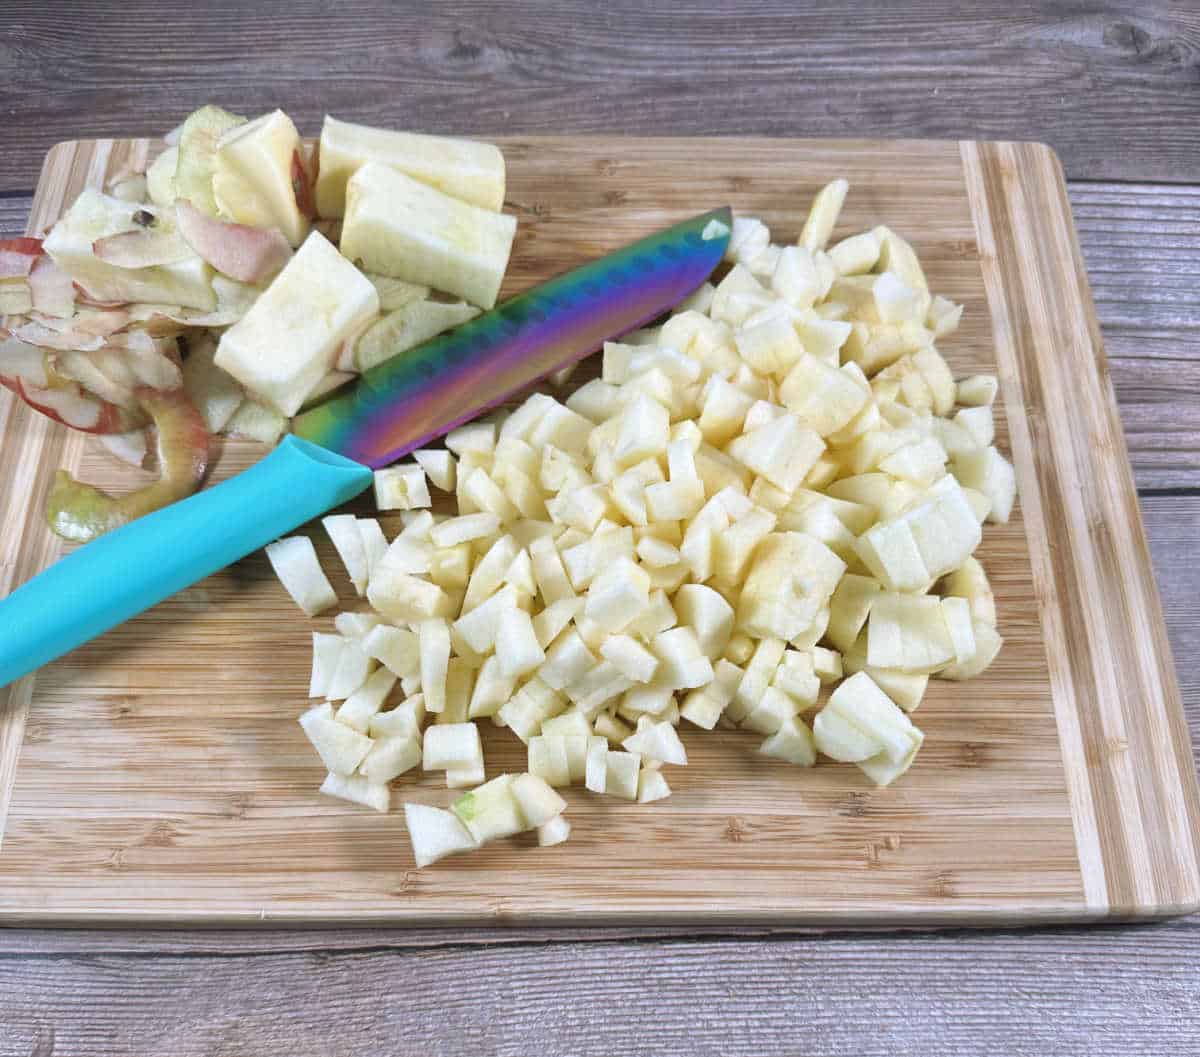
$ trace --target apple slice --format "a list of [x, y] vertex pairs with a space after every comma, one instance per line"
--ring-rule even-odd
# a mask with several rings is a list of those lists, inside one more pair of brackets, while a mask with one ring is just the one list
[[216, 170], [217, 143], [230, 129], [246, 123], [246, 119], [215, 106], [206, 105], [191, 113], [180, 127], [177, 161], [174, 176], [174, 188], [177, 198], [189, 201], [196, 208], [213, 217], [217, 216], [217, 207], [213, 192], [213, 177]]
[[178, 201], [175, 206], [178, 227], [181, 237], [193, 251], [218, 271], [242, 282], [254, 284], [261, 283], [276, 275], [287, 263], [292, 254], [291, 245], [277, 229], [263, 229], [211, 218], [185, 201]]

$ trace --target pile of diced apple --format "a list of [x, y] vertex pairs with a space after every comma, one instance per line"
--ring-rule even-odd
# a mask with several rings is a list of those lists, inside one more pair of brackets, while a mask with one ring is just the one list
[[[602, 373], [562, 402], [538, 392], [512, 411], [458, 428], [438, 447], [376, 474], [377, 505], [399, 513], [400, 530], [389, 543], [376, 520], [336, 514], [324, 523], [368, 612], [339, 614], [334, 635], [314, 634], [313, 696], [329, 698], [301, 720], [331, 773], [324, 790], [384, 809], [391, 778], [415, 767], [445, 772], [447, 787], [484, 784], [488, 770], [476, 724], [487, 719], [527, 744], [529, 774], [558, 789], [578, 782], [593, 792], [647, 803], [671, 795], [664, 769], [688, 764], [678, 726], [739, 728], [762, 735], [761, 754], [808, 767], [821, 756], [857, 765], [871, 782], [884, 787], [910, 768], [924, 737], [911, 720], [932, 676], [959, 681], [983, 672], [1001, 649], [992, 590], [976, 557], [984, 523], [1008, 521], [1015, 497], [1014, 471], [994, 445], [994, 377], [954, 379], [936, 344], [954, 333], [962, 308], [931, 294], [913, 246], [884, 226], [829, 243], [847, 186], [838, 180], [821, 190], [796, 245], [773, 245], [765, 225], [749, 217], [735, 220], [724, 277], [701, 288], [663, 324], [604, 347]], [[440, 815], [409, 804], [409, 823], [419, 864], [536, 823], [503, 792], [520, 780], [501, 775]], [[310, 614], [337, 602], [306, 537], [276, 543], [272, 559], [289, 591]], [[433, 515], [430, 485], [455, 497], [457, 515]], [[475, 811], [502, 821], [475, 832]]]

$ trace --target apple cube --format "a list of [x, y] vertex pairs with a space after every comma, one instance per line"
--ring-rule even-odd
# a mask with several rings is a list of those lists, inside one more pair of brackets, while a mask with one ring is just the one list
[[517, 609], [517, 592], [510, 586], [506, 586], [457, 620], [453, 625], [455, 633], [477, 654], [485, 655], [494, 649], [501, 621], [508, 613]]
[[427, 711], [440, 714], [445, 708], [447, 669], [450, 651], [449, 626], [445, 619], [435, 618], [420, 621], [417, 628], [418, 636], [420, 680]]
[[325, 697], [338, 664], [345, 641], [341, 635], [312, 632], [312, 664], [310, 680], [309, 697]]
[[361, 645], [366, 654], [380, 662], [397, 677], [401, 678], [416, 674], [419, 670], [419, 648], [417, 636], [410, 630], [381, 624], [369, 630], [364, 637]]
[[424, 732], [422, 770], [438, 770], [461, 769], [477, 763], [484, 757], [477, 725], [471, 722], [454, 724], [438, 724], [430, 727]]
[[358, 522], [354, 515], [347, 514], [328, 516], [322, 519], [322, 524], [334, 545], [359, 596], [365, 593], [369, 572], [367, 556]]
[[475, 207], [418, 181], [384, 164], [370, 161], [357, 170], [346, 185], [346, 209], [340, 245], [343, 254], [369, 270], [445, 291], [486, 309], [493, 308], [508, 262], [516, 227], [515, 217]]
[[327, 700], [342, 700], [348, 697], [361, 687], [376, 667], [375, 663], [362, 647], [361, 640], [353, 639], [343, 639], [343, 646], [338, 656], [337, 665], [326, 689]]
[[774, 306], [748, 318], [735, 332], [734, 341], [741, 359], [759, 374], [783, 376], [803, 355], [804, 350], [788, 315]]
[[525, 743], [541, 731], [541, 723], [565, 710], [566, 704], [562, 694], [550, 687], [535, 675], [507, 702], [497, 711], [497, 718]]
[[300, 608], [309, 616], [314, 616], [337, 603], [337, 596], [320, 566], [312, 541], [306, 535], [278, 540], [266, 547], [267, 558], [285, 589]]
[[983, 493], [992, 502], [988, 521], [1004, 524], [1009, 520], [1016, 496], [1016, 481], [1013, 466], [992, 446], [979, 451], [958, 456], [951, 465], [952, 473], [964, 487], [973, 488]]
[[538, 847], [548, 847], [563, 843], [569, 838], [571, 826], [561, 815], [548, 821], [537, 828]]
[[814, 356], [806, 355], [797, 361], [781, 384], [779, 393], [780, 399], [802, 424], [823, 438], [842, 429], [862, 411], [871, 395], [869, 389], [859, 383], [847, 372]]
[[408, 510], [431, 507], [431, 500], [424, 472], [420, 465], [409, 464], [389, 467], [375, 471], [373, 476], [375, 501], [378, 510]]
[[500, 659], [500, 670], [503, 675], [515, 678], [533, 671], [547, 658], [538, 641], [529, 614], [523, 610], [514, 607], [505, 610], [500, 614], [495, 637], [495, 650]]
[[437, 585], [414, 575], [390, 569], [384, 561], [374, 572], [368, 586], [367, 597], [372, 607], [390, 619], [402, 623], [416, 622], [444, 615], [449, 609], [450, 601], [445, 591]]
[[496, 540], [476, 564], [469, 581], [462, 605], [463, 614], [470, 612], [494, 594], [504, 583], [505, 574], [518, 554], [519, 547], [515, 539], [510, 535], [505, 535]]
[[600, 651], [602, 656], [627, 678], [639, 683], [649, 683], [659, 668], [659, 659], [635, 639], [627, 635], [614, 635], [606, 639]]
[[407, 698], [391, 710], [378, 713], [370, 719], [369, 732], [371, 737], [378, 740], [384, 740], [398, 736], [414, 737], [420, 742], [421, 730], [425, 717], [423, 694], [418, 693]]
[[803, 720], [793, 716], [786, 719], [759, 747], [758, 752], [763, 755], [801, 766], [813, 766], [816, 762], [816, 745], [812, 732]]
[[571, 783], [571, 769], [566, 744], [566, 738], [561, 735], [542, 734], [531, 737], [528, 744], [528, 771], [554, 787], [565, 787]]
[[973, 623], [972, 630], [975, 642], [975, 651], [972, 657], [968, 660], [947, 665], [938, 673], [940, 678], [958, 681], [974, 678], [988, 668], [998, 655], [1003, 641], [993, 625], [977, 619]]
[[620, 632], [648, 608], [649, 601], [650, 581], [647, 573], [629, 559], [623, 557], [616, 560], [593, 580], [588, 590], [584, 611], [586, 616], [609, 632]]
[[371, 808], [385, 814], [390, 809], [390, 792], [386, 784], [374, 781], [362, 775], [348, 775], [330, 771], [319, 789], [321, 793], [347, 800]]
[[543, 779], [532, 773], [524, 773], [514, 777], [511, 784], [511, 793], [526, 823], [526, 828], [537, 828], [560, 816], [567, 807], [566, 801]]
[[577, 597], [572, 597], [551, 603], [533, 617], [534, 629], [540, 645], [545, 649], [555, 640], [573, 619], [581, 613], [584, 600]]
[[455, 473], [456, 465], [453, 454], [443, 449], [423, 449], [412, 452], [415, 459], [424, 471], [429, 480], [442, 491], [451, 492], [455, 489], [456, 474]]
[[335, 719], [365, 734], [368, 729], [370, 719], [381, 710], [384, 701], [396, 683], [396, 676], [386, 668], [380, 668], [371, 675], [362, 686], [347, 697], [336, 713]]
[[995, 626], [997, 622], [994, 594], [984, 568], [977, 559], [971, 557], [966, 559], [960, 567], [948, 575], [943, 582], [942, 589], [946, 595], [963, 598], [968, 601], [973, 619]]
[[405, 803], [405, 819], [417, 868], [424, 867], [450, 854], [474, 849], [479, 845], [455, 813], [435, 807], [411, 803]]
[[846, 569], [846, 563], [819, 540], [803, 533], [788, 532], [772, 534], [759, 545], [738, 604], [738, 624], [749, 634], [790, 640], [804, 632], [826, 605]]
[[643, 767], [638, 776], [637, 803], [648, 803], [667, 798], [671, 793], [670, 787], [660, 770]]
[[584, 678], [599, 662], [575, 629], [570, 629], [561, 634], [545, 655], [545, 661], [538, 670], [538, 676], [549, 686], [557, 690], [562, 690]]
[[588, 740], [588, 744], [585, 762], [585, 786], [590, 792], [601, 793], [606, 793], [608, 768], [607, 760], [609, 740], [602, 736], [594, 736]]
[[877, 523], [856, 541], [855, 548], [858, 555], [874, 577], [890, 590], [913, 591], [925, 590], [933, 578], [925, 564], [908, 520], [898, 519]]
[[728, 445], [728, 453], [753, 472], [764, 477], [777, 487], [790, 494], [796, 490], [825, 448], [824, 442], [816, 432], [801, 425], [800, 420], [790, 414], [739, 436]]
[[477, 674], [468, 707], [468, 716], [472, 719], [495, 715], [512, 696], [515, 688], [515, 680], [503, 674], [499, 657], [493, 654], [486, 659]]
[[977, 375], [961, 380], [956, 387], [956, 402], [961, 405], [968, 406], [989, 406], [993, 404], [998, 394], [999, 386], [998, 379], [993, 375]]
[[868, 663], [873, 667], [899, 670], [916, 674], [932, 672], [955, 661], [955, 647], [945, 620], [940, 599], [934, 596], [882, 592], [873, 600], [868, 626]]
[[340, 722], [334, 717], [332, 706], [326, 702], [307, 711], [299, 718], [300, 725], [328, 769], [341, 774], [352, 774], [360, 764], [374, 744], [371, 738]]
[[712, 730], [732, 699], [743, 676], [743, 671], [727, 659], [723, 658], [714, 663], [714, 680], [707, 686], [691, 690], [685, 697], [680, 712], [681, 717], [703, 729]]
[[453, 804], [452, 809], [478, 843], [514, 835], [527, 828], [519, 805], [513, 792], [514, 775], [504, 774], [468, 793]]
[[505, 165], [503, 155], [495, 145], [477, 141], [388, 130], [341, 121], [326, 115], [319, 140], [319, 163], [316, 197], [317, 210], [322, 217], [342, 217], [345, 211], [348, 179], [364, 164], [370, 161], [388, 165], [447, 194], [485, 210], [498, 211], [503, 206], [505, 186]]
[[660, 659], [656, 680], [659, 684], [676, 689], [688, 689], [707, 685], [713, 678], [713, 667], [707, 656], [702, 651], [695, 633], [690, 627], [677, 627], [660, 633], [654, 637], [652, 647], [654, 654]]
[[383, 785], [421, 764], [423, 757], [422, 741], [417, 737], [409, 735], [398, 735], [378, 740], [359, 765], [359, 773], [368, 781], [377, 785]]
[[673, 726], [666, 722], [656, 722], [645, 720], [640, 722], [637, 731], [622, 742], [623, 748], [629, 752], [638, 754], [648, 759], [681, 766], [687, 764], [687, 754]]
[[641, 763], [640, 757], [633, 753], [608, 750], [605, 756], [605, 766], [606, 772], [604, 793], [630, 800], [637, 800], [638, 779]]

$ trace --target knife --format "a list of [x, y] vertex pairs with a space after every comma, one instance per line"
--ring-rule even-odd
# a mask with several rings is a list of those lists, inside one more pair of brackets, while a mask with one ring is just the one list
[[22, 676], [361, 493], [372, 484], [373, 472], [511, 397], [540, 378], [575, 363], [611, 339], [647, 323], [684, 298], [708, 278], [724, 254], [732, 225], [727, 206], [684, 221], [531, 289], [454, 330], [366, 371], [348, 392], [337, 394], [294, 419], [292, 433], [256, 465], [223, 483], [140, 518], [77, 549], [0, 601], [0, 687]]

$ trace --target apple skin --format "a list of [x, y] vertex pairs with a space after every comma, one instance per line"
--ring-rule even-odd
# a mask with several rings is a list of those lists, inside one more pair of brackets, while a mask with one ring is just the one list
[[202, 481], [209, 459], [209, 433], [200, 414], [182, 389], [167, 392], [141, 387], [134, 391], [138, 404], [153, 420], [157, 433], [158, 463], [162, 469], [159, 480], [121, 497], [115, 497], [76, 480], [65, 470], [58, 470], [47, 501], [47, 520], [51, 529], [61, 537], [77, 542], [85, 542], [193, 493]]

